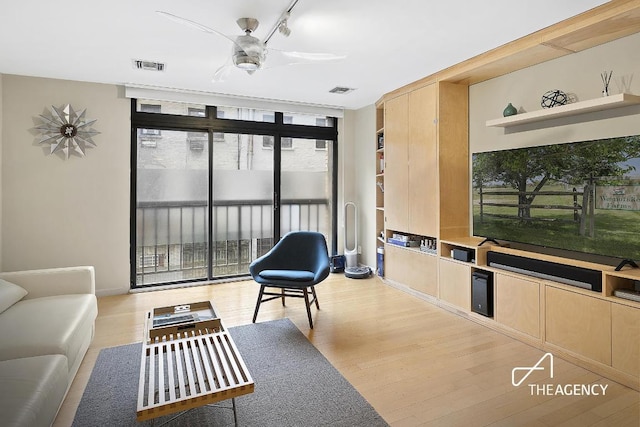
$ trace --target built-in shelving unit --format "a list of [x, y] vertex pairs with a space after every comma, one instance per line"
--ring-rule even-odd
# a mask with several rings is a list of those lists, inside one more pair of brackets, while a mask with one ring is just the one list
[[[509, 248], [470, 235], [469, 224], [471, 215], [468, 140], [468, 106], [469, 86], [544, 62], [583, 51], [640, 31], [640, 6], [638, 2], [614, 1], [606, 3], [579, 16], [546, 28], [523, 38], [430, 75], [386, 94], [376, 104], [376, 130], [378, 135], [386, 133], [386, 152], [377, 151], [377, 161], [386, 156], [386, 171], [376, 170], [376, 180], [386, 179], [385, 199], [376, 204], [378, 247], [384, 242], [385, 281], [452, 312], [572, 362], [640, 391], [640, 302], [615, 296], [617, 290], [635, 290], [640, 286], [640, 270], [627, 267], [620, 271], [609, 265], [585, 265], [580, 261]], [[507, 128], [537, 122], [551, 126], [556, 118], [573, 117], [573, 121], [589, 120], [588, 113], [609, 111], [609, 115], [636, 115], [640, 104], [640, 96], [624, 93], [487, 121], [485, 126]], [[590, 290], [548, 278], [502, 269], [488, 262], [488, 251], [506, 253], [527, 258], [592, 269], [601, 277], [602, 290]], [[421, 253], [417, 248], [407, 248], [384, 241], [397, 232], [435, 236], [437, 255]], [[493, 304], [493, 315], [487, 315], [475, 309], [473, 277], [476, 272], [491, 277], [492, 296], [484, 295]], [[430, 123], [435, 124], [435, 129], [427, 128]]]
[[489, 120], [485, 123], [487, 127], [501, 127], [505, 128], [530, 123], [559, 118], [564, 117], [575, 116], [586, 113], [613, 109], [633, 105], [640, 104], [640, 96], [623, 93], [622, 94], [612, 95], [600, 98], [579, 102], [569, 104], [541, 110], [509, 116], [502, 118]]
[[[636, 389], [640, 370], [640, 302], [614, 296], [615, 289], [633, 289], [640, 280], [640, 269], [626, 268], [616, 271], [614, 266], [591, 263], [548, 255], [539, 254], [493, 245], [489, 242], [480, 246], [481, 239], [472, 237], [440, 241], [440, 267], [439, 304], [445, 308], [449, 308], [470, 318], [543, 349], [559, 353], [573, 361], [585, 363], [600, 370], [612, 378]], [[546, 278], [540, 278], [491, 266], [487, 262], [487, 254], [489, 250], [579, 267], [602, 271], [602, 291], [594, 291], [559, 282]], [[493, 276], [493, 303], [494, 317], [484, 317], [471, 312], [471, 276], [474, 271], [490, 272]], [[450, 252], [455, 249], [473, 250], [474, 259], [468, 262], [453, 259]]]
[[[376, 245], [377, 251], [384, 251], [385, 237], [386, 239], [385, 224], [384, 193], [385, 182], [384, 179], [385, 160], [384, 155], [384, 110], [383, 106], [379, 106], [376, 110], [376, 167], [375, 165], [376, 174], [375, 178], [376, 182], [376, 234]], [[384, 276], [384, 255], [378, 261], [377, 272], [380, 276]]]

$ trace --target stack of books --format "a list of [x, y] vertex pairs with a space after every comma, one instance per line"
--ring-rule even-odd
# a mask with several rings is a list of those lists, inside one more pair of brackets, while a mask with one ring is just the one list
[[394, 233], [392, 236], [387, 238], [387, 243], [405, 247], [420, 247], [420, 242], [419, 238], [412, 236], [405, 235]]

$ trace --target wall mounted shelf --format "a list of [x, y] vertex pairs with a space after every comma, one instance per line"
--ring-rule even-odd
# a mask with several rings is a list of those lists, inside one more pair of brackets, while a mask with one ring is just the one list
[[600, 111], [623, 107], [636, 104], [640, 104], [640, 96], [623, 93], [605, 97], [573, 103], [556, 107], [529, 112], [492, 120], [486, 122], [486, 127], [501, 127], [505, 128], [530, 123], [570, 116], [574, 116], [591, 112]]

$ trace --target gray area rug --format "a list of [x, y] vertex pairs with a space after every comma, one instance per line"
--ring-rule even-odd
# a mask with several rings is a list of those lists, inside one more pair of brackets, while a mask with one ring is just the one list
[[[371, 406], [288, 319], [278, 320], [228, 328], [255, 382], [255, 392], [236, 399], [239, 426], [346, 426], [384, 426], [388, 425]], [[174, 417], [167, 416], [139, 423], [135, 419], [141, 347], [141, 342], [101, 350], [75, 416], [73, 426], [157, 426]], [[168, 426], [234, 426], [232, 410], [218, 407], [202, 407], [190, 411], [170, 422]], [[231, 400], [221, 403], [230, 407]]]

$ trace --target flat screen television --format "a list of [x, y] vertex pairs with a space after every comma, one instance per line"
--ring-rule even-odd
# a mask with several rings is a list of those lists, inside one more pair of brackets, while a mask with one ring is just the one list
[[477, 153], [472, 154], [472, 177], [473, 235], [497, 240], [604, 256], [619, 259], [640, 260], [640, 135]]

